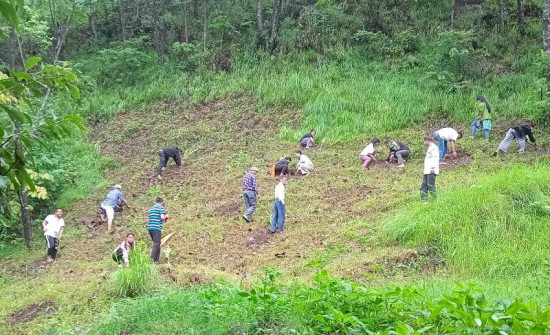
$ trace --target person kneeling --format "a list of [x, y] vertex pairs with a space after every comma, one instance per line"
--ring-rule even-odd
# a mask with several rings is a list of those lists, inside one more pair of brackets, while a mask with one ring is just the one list
[[135, 249], [135, 238], [133, 233], [128, 233], [125, 239], [121, 244], [117, 246], [112, 255], [113, 260], [117, 263], [119, 267], [122, 267], [122, 261], [128, 267], [130, 263], [130, 259], [129, 256], [130, 250]]
[[387, 160], [388, 164], [392, 162], [397, 159], [398, 167], [405, 167], [405, 162], [404, 158], [409, 157], [410, 153], [408, 146], [401, 142], [392, 140], [386, 140], [385, 143], [387, 147], [388, 147], [390, 151]]
[[309, 173], [313, 170], [314, 166], [311, 160], [304, 154], [303, 154], [301, 150], [296, 150], [295, 153], [296, 155], [299, 159], [297, 166], [297, 170], [296, 172], [302, 175], [309, 175]]
[[380, 140], [376, 138], [373, 138], [360, 154], [359, 157], [363, 162], [363, 163], [362, 167], [367, 168], [371, 161], [376, 161], [375, 154], [375, 148], [380, 142]]

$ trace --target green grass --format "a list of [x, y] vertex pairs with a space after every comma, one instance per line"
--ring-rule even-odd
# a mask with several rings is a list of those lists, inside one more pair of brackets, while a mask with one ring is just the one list
[[386, 219], [382, 226], [390, 240], [412, 247], [434, 246], [444, 255], [445, 262], [452, 272], [471, 278], [518, 278], [546, 268], [549, 260], [550, 241], [546, 237], [547, 225], [550, 214], [550, 168], [546, 159], [530, 166], [517, 165], [492, 173], [485, 173], [477, 177], [477, 181], [471, 186], [461, 187], [445, 192], [433, 203], [426, 206], [418, 204], [409, 205], [408, 210], [399, 212]]

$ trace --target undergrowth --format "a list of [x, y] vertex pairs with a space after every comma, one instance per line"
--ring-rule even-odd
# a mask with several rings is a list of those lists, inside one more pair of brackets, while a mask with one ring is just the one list
[[446, 263], [451, 270], [471, 278], [481, 278], [521, 277], [542, 269], [549, 260], [548, 253], [550, 242], [546, 236], [548, 219], [550, 215], [550, 168], [546, 159], [542, 159], [531, 165], [515, 165], [480, 178], [473, 186], [454, 189], [443, 194], [434, 202], [428, 205], [414, 204], [408, 206], [408, 210], [399, 212], [388, 217], [383, 224], [382, 228], [390, 242], [394, 241], [416, 248], [433, 244], [442, 253]]
[[135, 297], [146, 292], [149, 287], [153, 284], [153, 281], [157, 273], [156, 269], [150, 258], [150, 256], [147, 252], [147, 246], [143, 242], [137, 243], [136, 249], [130, 251], [130, 267], [120, 269], [113, 274], [114, 289], [119, 297]]

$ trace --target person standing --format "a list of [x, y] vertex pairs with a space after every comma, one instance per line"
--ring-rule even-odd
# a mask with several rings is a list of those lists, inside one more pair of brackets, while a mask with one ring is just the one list
[[47, 262], [53, 262], [57, 256], [57, 248], [59, 244], [59, 241], [64, 231], [64, 227], [65, 225], [63, 217], [63, 209], [56, 209], [55, 214], [48, 215], [42, 223], [44, 235], [46, 240], [47, 248]]
[[490, 131], [492, 128], [491, 113], [492, 111], [490, 105], [484, 96], [479, 96], [476, 98], [479, 109], [479, 113], [477, 117], [473, 122], [471, 126], [472, 132], [471, 138], [474, 138], [478, 129], [482, 128], [484, 132], [486, 140], [489, 140], [490, 136]]
[[408, 146], [401, 142], [392, 140], [386, 140], [385, 143], [389, 150], [389, 155], [386, 162], [390, 163], [397, 158], [398, 167], [405, 167], [405, 162], [404, 157], [409, 157], [410, 153]]
[[312, 129], [311, 131], [303, 136], [300, 141], [300, 145], [302, 148], [309, 149], [315, 146], [317, 146], [316, 145], [313, 138], [315, 136], [316, 132], [316, 130]]
[[500, 143], [497, 150], [493, 155], [497, 156], [499, 152], [507, 152], [511, 143], [515, 139], [517, 139], [519, 146], [518, 153], [522, 154], [525, 150], [526, 142], [526, 137], [528, 137], [530, 142], [532, 142], [536, 147], [536, 141], [532, 133], [534, 127], [533, 123], [529, 122], [526, 124], [513, 127], [509, 128], [504, 139]]
[[162, 234], [163, 224], [167, 221], [169, 217], [165, 210], [163, 198], [158, 197], [155, 204], [149, 209], [148, 214], [148, 219], [146, 227], [151, 237], [153, 242], [153, 246], [151, 254], [151, 258], [155, 263], [159, 261], [160, 255]]
[[172, 158], [178, 167], [182, 165], [181, 160], [181, 149], [177, 147], [166, 147], [168, 148], [163, 148], [158, 150], [159, 158], [159, 167], [157, 172], [158, 174], [158, 178], [162, 180], [162, 172], [166, 167], [169, 159]]
[[129, 266], [130, 262], [129, 254], [131, 249], [135, 249], [135, 237], [133, 233], [128, 233], [124, 241], [120, 244], [117, 247], [113, 252], [112, 256], [113, 260], [117, 263], [119, 267], [122, 267], [122, 262], [124, 262], [126, 266]]
[[285, 197], [285, 186], [287, 183], [287, 177], [281, 177], [278, 184], [275, 188], [275, 192], [274, 209], [271, 221], [270, 232], [274, 233], [277, 231], [284, 232], [284, 224], [286, 212]]
[[376, 146], [381, 142], [378, 138], [373, 138], [369, 143], [362, 151], [359, 156], [359, 157], [363, 162], [363, 163], [362, 167], [367, 168], [371, 161], [376, 161], [375, 154], [375, 150]]
[[311, 160], [304, 154], [303, 154], [301, 150], [297, 150], [296, 149], [295, 154], [299, 159], [298, 163], [297, 164], [297, 173], [299, 173], [302, 175], [309, 175], [309, 173], [313, 170], [314, 166]]
[[125, 204], [129, 209], [129, 207], [123, 193], [121, 191], [121, 185], [117, 184], [111, 190], [108, 194], [104, 201], [101, 203], [101, 207], [105, 212], [107, 216], [108, 228], [108, 233], [113, 233], [114, 231], [112, 228], [112, 223], [114, 219], [114, 209], [119, 203]]
[[429, 137], [424, 137], [424, 144], [427, 149], [424, 163], [423, 180], [420, 190], [421, 194], [421, 200], [425, 205], [429, 196], [435, 197], [436, 193], [436, 188], [435, 184], [436, 180], [436, 177], [439, 173], [439, 150], [433, 141], [433, 139]]
[[434, 133], [433, 139], [438, 140], [439, 154], [439, 160], [440, 164], [447, 164], [442, 161], [447, 153], [447, 143], [449, 142], [451, 143], [452, 155], [457, 158], [456, 145], [456, 141], [462, 137], [462, 133], [452, 128], [443, 128]]
[[259, 170], [257, 167], [251, 167], [249, 171], [244, 174], [242, 182], [243, 184], [243, 197], [245, 204], [246, 211], [243, 217], [247, 222], [252, 222], [252, 216], [257, 206], [257, 202], [259, 198], [259, 189], [257, 183], [257, 174]]

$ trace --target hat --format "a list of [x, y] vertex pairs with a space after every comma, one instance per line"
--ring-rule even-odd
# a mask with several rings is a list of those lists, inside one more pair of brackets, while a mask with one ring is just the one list
[[258, 168], [254, 166], [255, 167], [251, 167], [250, 170], [250, 171], [254, 171], [258, 172], [260, 170]]
[[117, 189], [121, 189], [121, 185], [119, 184], [117, 184], [113, 186], [115, 187], [113, 188]]

